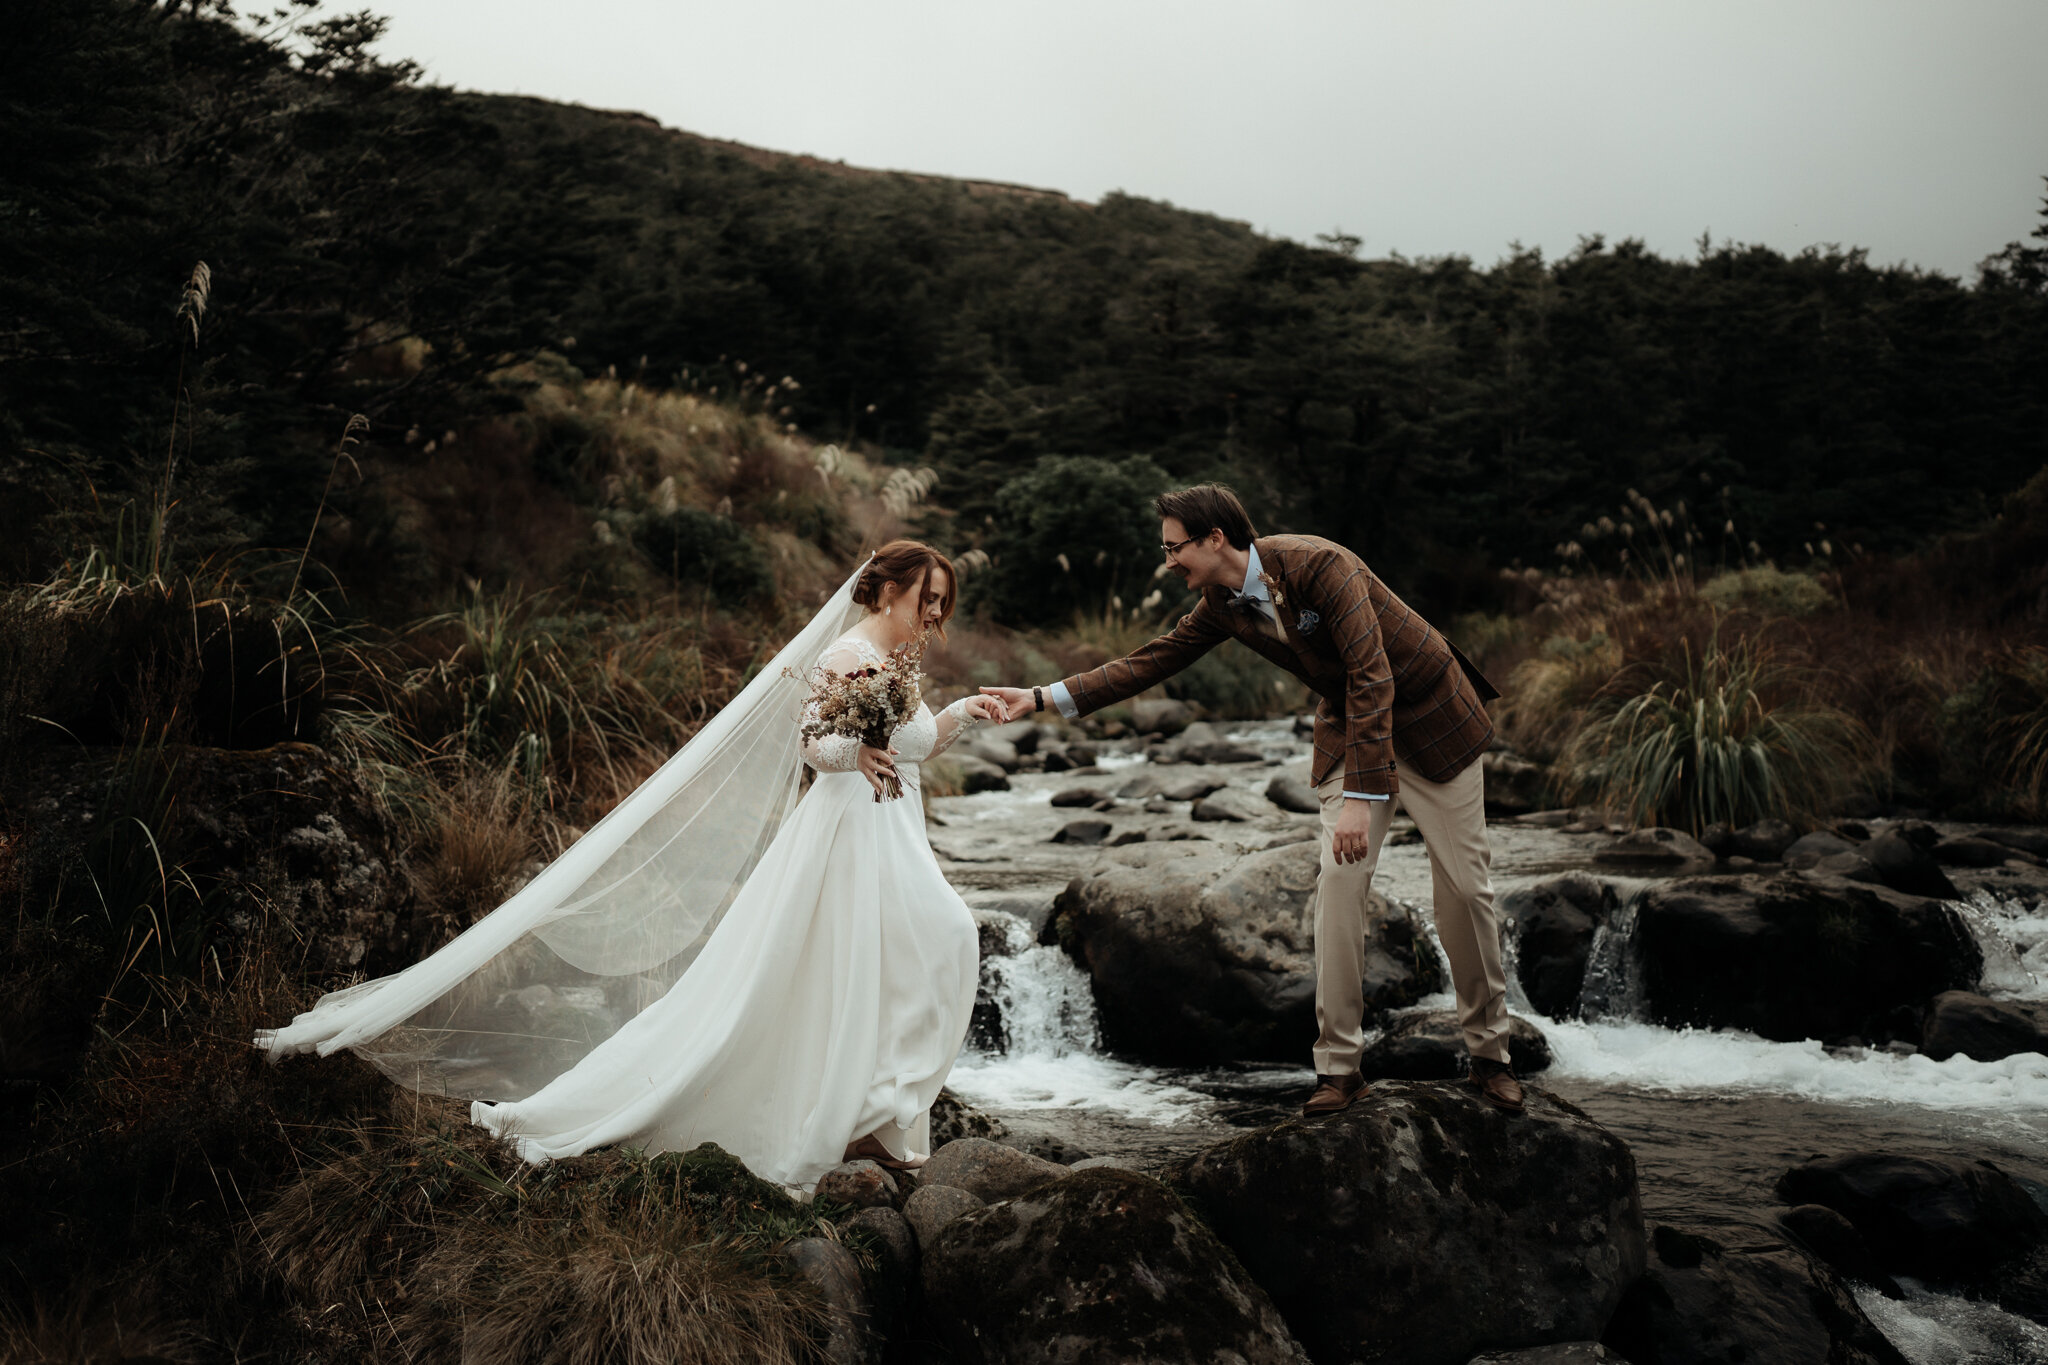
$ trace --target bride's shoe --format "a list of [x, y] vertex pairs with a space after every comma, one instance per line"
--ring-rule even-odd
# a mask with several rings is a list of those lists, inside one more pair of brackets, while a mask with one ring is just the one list
[[865, 1159], [891, 1170], [907, 1171], [916, 1170], [925, 1163], [926, 1158], [902, 1159], [891, 1154], [873, 1134], [861, 1138], [847, 1147], [842, 1160], [848, 1162]]

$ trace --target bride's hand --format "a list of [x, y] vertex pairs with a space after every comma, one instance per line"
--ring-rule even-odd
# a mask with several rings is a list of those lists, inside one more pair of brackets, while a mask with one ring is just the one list
[[979, 695], [965, 698], [964, 710], [970, 716], [982, 721], [1003, 721], [1007, 719], [1005, 706], [994, 697]]
[[859, 749], [858, 769], [869, 782], [878, 799], [884, 799], [884, 779], [896, 777], [893, 758], [899, 751], [894, 747], [884, 750], [863, 744]]

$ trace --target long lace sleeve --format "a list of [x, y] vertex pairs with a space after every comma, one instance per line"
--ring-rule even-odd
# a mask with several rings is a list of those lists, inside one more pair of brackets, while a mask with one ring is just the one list
[[937, 739], [928, 757], [936, 757], [952, 745], [960, 736], [981, 724], [981, 719], [967, 711], [967, 705], [972, 696], [957, 700], [941, 710], [935, 717], [937, 729]]
[[[804, 761], [819, 772], [842, 772], [857, 770], [861, 742], [856, 737], [829, 734], [803, 741]], [[813, 676], [821, 677], [827, 672], [844, 675], [857, 666], [860, 660], [854, 651], [847, 649], [834, 649], [821, 658]], [[819, 713], [819, 701], [815, 688], [812, 696], [805, 706], [803, 716], [807, 724], [816, 720]]]

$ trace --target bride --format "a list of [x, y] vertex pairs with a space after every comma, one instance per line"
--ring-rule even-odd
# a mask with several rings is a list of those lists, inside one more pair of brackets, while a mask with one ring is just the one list
[[[867, 1156], [901, 1169], [929, 1154], [928, 1114], [965, 1036], [978, 984], [977, 931], [969, 909], [941, 875], [925, 834], [918, 767], [998, 708], [977, 694], [933, 714], [921, 704], [882, 751], [851, 738], [798, 736], [819, 669], [844, 674], [945, 623], [954, 606], [955, 576], [945, 555], [902, 539], [879, 549], [763, 671], [687, 745], [516, 895], [437, 952], [402, 972], [331, 993], [285, 1027], [255, 1037], [271, 1056], [352, 1049], [407, 1086], [473, 1099], [472, 1118], [536, 1163], [620, 1143], [658, 1153], [715, 1141], [764, 1177], [807, 1188], [839, 1161]], [[799, 799], [800, 763], [818, 774]], [[883, 799], [892, 775], [904, 796]]]

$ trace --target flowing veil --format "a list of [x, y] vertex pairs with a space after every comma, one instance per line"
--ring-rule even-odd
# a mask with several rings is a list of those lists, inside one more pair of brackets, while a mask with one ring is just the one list
[[852, 599], [864, 562], [774, 659], [683, 748], [515, 895], [435, 953], [400, 972], [329, 993], [282, 1028], [255, 1035], [273, 1060], [291, 1053], [354, 1050], [394, 1079], [413, 1088], [471, 1099], [521, 1100], [572, 1066], [673, 985], [701, 949], [796, 803], [800, 776], [800, 716], [813, 664], [862, 614]]

